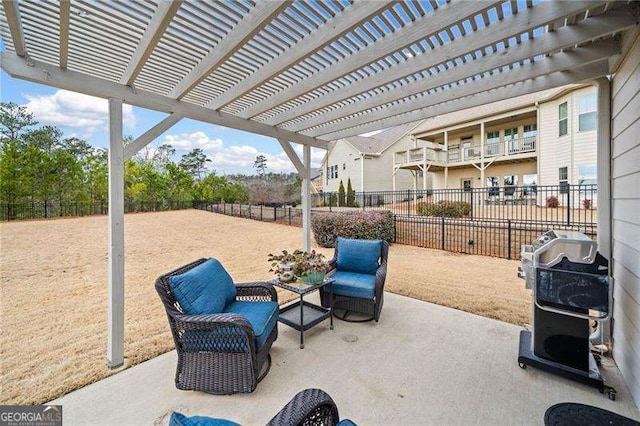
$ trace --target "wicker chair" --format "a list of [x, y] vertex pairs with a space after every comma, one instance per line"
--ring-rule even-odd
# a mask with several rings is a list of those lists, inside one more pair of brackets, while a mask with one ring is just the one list
[[[319, 389], [306, 389], [295, 395], [290, 402], [285, 405], [267, 424], [267, 426], [355, 426], [355, 423], [347, 419], [340, 421], [337, 407], [332, 398], [325, 392]], [[238, 424], [231, 421], [200, 416], [196, 417], [187, 417], [180, 413], [173, 412], [171, 416], [169, 426], [184, 426], [196, 424], [200, 426], [232, 426]]]
[[[271, 365], [270, 349], [277, 336], [277, 323], [258, 346], [252, 325], [246, 317], [240, 314], [227, 312], [195, 315], [186, 314], [172, 291], [170, 281], [173, 276], [181, 275], [206, 262], [209, 259], [201, 259], [159, 277], [156, 281], [155, 287], [164, 305], [178, 356], [178, 360], [175, 379], [176, 387], [183, 390], [197, 390], [215, 394], [228, 394], [242, 392], [252, 392], [268, 372]], [[235, 284], [236, 296], [234, 300], [254, 302], [277, 302], [277, 293], [269, 283], [251, 283]]]
[[[358, 241], [338, 238], [333, 259], [329, 261], [329, 266], [328, 271], [336, 280], [333, 285], [333, 310], [345, 310], [344, 316], [337, 318], [353, 322], [361, 322], [374, 320], [378, 322], [384, 301], [384, 286], [386, 278], [389, 244], [385, 241], [381, 241], [380, 251], [377, 269], [371, 271], [375, 277], [375, 282], [372, 297], [354, 297], [352, 293], [347, 289], [348, 285], [341, 285], [340, 278], [340, 274], [341, 268], [338, 261], [341, 241], [345, 246], [352, 247], [351, 242]], [[321, 288], [320, 293], [322, 306], [327, 307], [331, 306], [330, 301], [331, 293], [329, 293], [328, 288]], [[352, 312], [366, 315], [368, 318], [357, 320], [348, 320], [347, 315]]]

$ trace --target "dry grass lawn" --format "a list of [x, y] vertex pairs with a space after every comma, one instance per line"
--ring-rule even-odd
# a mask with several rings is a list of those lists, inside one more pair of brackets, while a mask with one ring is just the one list
[[[40, 404], [112, 374], [105, 367], [107, 300], [107, 217], [87, 217], [69, 219], [7, 223], [0, 224], [0, 390], [0, 404]], [[301, 230], [297, 228], [223, 216], [201, 211], [189, 210], [160, 213], [131, 214], [126, 216], [126, 365], [131, 366], [171, 350], [173, 345], [164, 311], [153, 285], [157, 276], [200, 257], [214, 256], [220, 259], [237, 282], [268, 279], [267, 253], [300, 246]], [[463, 255], [394, 244], [391, 250], [386, 290], [517, 324], [527, 323], [529, 316], [529, 294], [524, 288], [524, 282], [516, 278], [517, 262], [494, 258]], [[283, 302], [292, 296], [280, 293]], [[329, 256], [333, 250], [320, 249]]]

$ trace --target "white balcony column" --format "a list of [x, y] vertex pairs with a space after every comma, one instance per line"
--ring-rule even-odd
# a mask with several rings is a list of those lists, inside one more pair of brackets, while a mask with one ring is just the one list
[[485, 123], [481, 121], [480, 126], [480, 151], [481, 157], [480, 179], [481, 181], [480, 186], [481, 188], [484, 184], [485, 180], [485, 166], [484, 159], [485, 139], [486, 135], [485, 134]]
[[363, 198], [364, 197], [365, 187], [365, 154], [361, 154], [360, 157], [360, 163], [361, 161], [360, 168], [360, 190], [363, 194]]
[[310, 164], [311, 166], [311, 146], [306, 144], [303, 147], [303, 160], [304, 170], [302, 186], [302, 207], [303, 213], [302, 217], [303, 243], [303, 250], [307, 251], [311, 251], [311, 228], [310, 224], [311, 218], [311, 171]]
[[108, 163], [109, 193], [108, 207], [109, 219], [108, 281], [108, 329], [107, 352], [107, 366], [112, 369], [120, 367], [124, 364], [124, 280], [125, 276], [124, 263], [124, 153], [122, 118], [122, 99], [109, 98], [108, 102], [109, 116], [109, 140]]
[[447, 189], [448, 187], [448, 171], [449, 169], [447, 165], [444, 169], [444, 188]]
[[418, 178], [419, 170], [414, 170], [416, 171], [412, 171], [413, 177], [413, 193], [414, 203], [417, 202], [417, 196], [418, 182]]
[[[449, 162], [448, 153], [448, 131], [444, 130], [444, 144], [446, 155], [446, 160], [447, 164]], [[448, 187], [448, 166], [445, 166], [444, 171], [444, 188], [447, 189]]]
[[427, 191], [427, 170], [428, 170], [426, 158], [426, 151], [425, 154], [425, 160], [423, 164], [423, 171], [422, 182], [423, 190]]

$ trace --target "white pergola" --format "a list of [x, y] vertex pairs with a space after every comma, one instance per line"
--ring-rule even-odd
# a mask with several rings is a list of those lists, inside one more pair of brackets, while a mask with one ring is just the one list
[[[124, 362], [124, 162], [184, 117], [276, 138], [303, 178], [303, 230], [305, 250], [310, 248], [310, 147], [326, 148], [328, 142], [558, 86], [596, 80], [609, 74], [610, 64], [619, 59], [620, 34], [636, 24], [637, 7], [626, 1], [491, 1], [407, 0], [402, 1], [336, 0], [313, 1], [254, 0], [207, 2], [142, 0], [138, 1], [80, 0], [53, 2], [3, 0], [0, 29], [5, 48], [1, 55], [1, 67], [13, 77], [108, 99], [110, 123], [109, 166], [109, 323], [107, 365], [119, 368]], [[123, 143], [122, 103], [164, 112], [168, 116], [133, 142]], [[302, 160], [296, 153], [291, 143], [304, 145]], [[608, 211], [603, 205], [598, 213], [602, 221], [608, 221]], [[603, 130], [599, 138], [609, 138]]]

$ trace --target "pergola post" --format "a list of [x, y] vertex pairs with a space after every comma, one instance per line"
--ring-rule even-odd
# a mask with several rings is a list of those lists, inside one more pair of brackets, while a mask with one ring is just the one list
[[107, 353], [107, 366], [113, 369], [124, 365], [124, 153], [122, 115], [122, 99], [109, 98], [109, 143], [108, 160], [109, 182], [109, 242], [108, 271], [109, 286], [108, 295], [108, 330]]
[[303, 159], [304, 171], [302, 185], [302, 202], [303, 218], [302, 222], [303, 238], [303, 248], [306, 252], [311, 250], [311, 228], [310, 224], [311, 218], [311, 202], [310, 198], [311, 192], [311, 175], [310, 171], [311, 165], [311, 147], [305, 144], [303, 147]]

